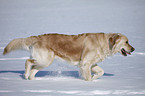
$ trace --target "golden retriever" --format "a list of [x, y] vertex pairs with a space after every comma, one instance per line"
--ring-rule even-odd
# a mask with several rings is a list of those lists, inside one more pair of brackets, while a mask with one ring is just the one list
[[[74, 35], [54, 34], [46, 34], [37, 36], [33, 36], [26, 38], [21, 38], [12, 40], [5, 48], [3, 53], [4, 55], [14, 50], [20, 49], [29, 51], [31, 54], [30, 59], [26, 59], [25, 69], [25, 73], [24, 75], [25, 79], [33, 80], [35, 76], [36, 73], [43, 68], [49, 66], [53, 61], [55, 57], [56, 56], [57, 56], [72, 63], [80, 68], [80, 71], [82, 76], [86, 81], [90, 81], [98, 78], [104, 74], [104, 73], [103, 69], [99, 67], [96, 63], [103, 61], [107, 56], [110, 56], [118, 52], [125, 56], [129, 55], [135, 50], [128, 42], [128, 38], [125, 36], [119, 33], [83, 33], [85, 34]], [[94, 73], [93, 75], [90, 73]]]

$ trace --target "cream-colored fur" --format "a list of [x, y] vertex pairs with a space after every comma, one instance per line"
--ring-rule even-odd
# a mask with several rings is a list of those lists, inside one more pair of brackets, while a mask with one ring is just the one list
[[[101, 33], [83, 33], [85, 34], [74, 35], [54, 34], [46, 34], [37, 36], [33, 36], [26, 38], [21, 38], [12, 40], [6, 47], [4, 50], [4, 55], [12, 51], [20, 49], [29, 51], [31, 54], [30, 59], [26, 60], [25, 68], [25, 72], [24, 76], [26, 80], [27, 79], [33, 80], [37, 72], [45, 67], [49, 66], [53, 61], [56, 56], [57, 56], [72, 63], [75, 65], [79, 66], [82, 76], [85, 80], [90, 81], [96, 79], [100, 77], [104, 74], [104, 70], [97, 65], [96, 63], [103, 61], [107, 56], [110, 56], [118, 52], [122, 53], [125, 57], [126, 56], [135, 50], [131, 45], [129, 45], [127, 37], [119, 33], [107, 33], [109, 34]], [[90, 73], [94, 73], [93, 75]]]

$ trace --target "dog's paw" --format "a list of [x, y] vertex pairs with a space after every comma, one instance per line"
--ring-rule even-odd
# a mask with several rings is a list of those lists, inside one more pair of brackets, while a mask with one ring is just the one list
[[29, 76], [28, 74], [24, 74], [24, 77], [27, 81]]
[[30, 80], [34, 80], [36, 79], [32, 76], [29, 76], [28, 79]]
[[92, 81], [94, 79], [90, 78], [86, 78], [85, 81]]

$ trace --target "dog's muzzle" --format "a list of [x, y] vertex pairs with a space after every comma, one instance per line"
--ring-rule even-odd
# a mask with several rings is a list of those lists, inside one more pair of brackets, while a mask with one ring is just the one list
[[127, 56], [127, 54], [131, 55], [131, 51], [132, 52], [136, 49], [132, 47], [130, 52], [126, 51], [123, 47], [121, 50], [122, 55]]

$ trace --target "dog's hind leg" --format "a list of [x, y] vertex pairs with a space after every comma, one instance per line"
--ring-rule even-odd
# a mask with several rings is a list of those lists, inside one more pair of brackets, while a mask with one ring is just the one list
[[28, 76], [29, 78], [31, 68], [34, 63], [34, 60], [32, 59], [27, 59], [25, 65], [25, 71], [24, 78], [27, 79], [28, 79]]
[[104, 70], [100, 67], [98, 65], [94, 65], [91, 67], [91, 71], [95, 73], [94, 74], [92, 78], [94, 80], [100, 77], [104, 74]]
[[34, 65], [32, 65], [32, 70], [31, 68], [30, 74], [28, 78], [29, 80], [33, 80], [34, 79], [37, 72], [42, 69], [48, 66], [53, 62], [54, 58], [55, 57], [54, 52], [50, 51], [40, 50], [41, 51], [36, 51], [40, 54], [35, 53], [35, 56], [32, 56], [35, 58]]
[[37, 65], [33, 65], [31, 71], [30, 70], [30, 75], [28, 79], [31, 80], [33, 80], [35, 77], [36, 73], [40, 70], [44, 68], [44, 67]]

